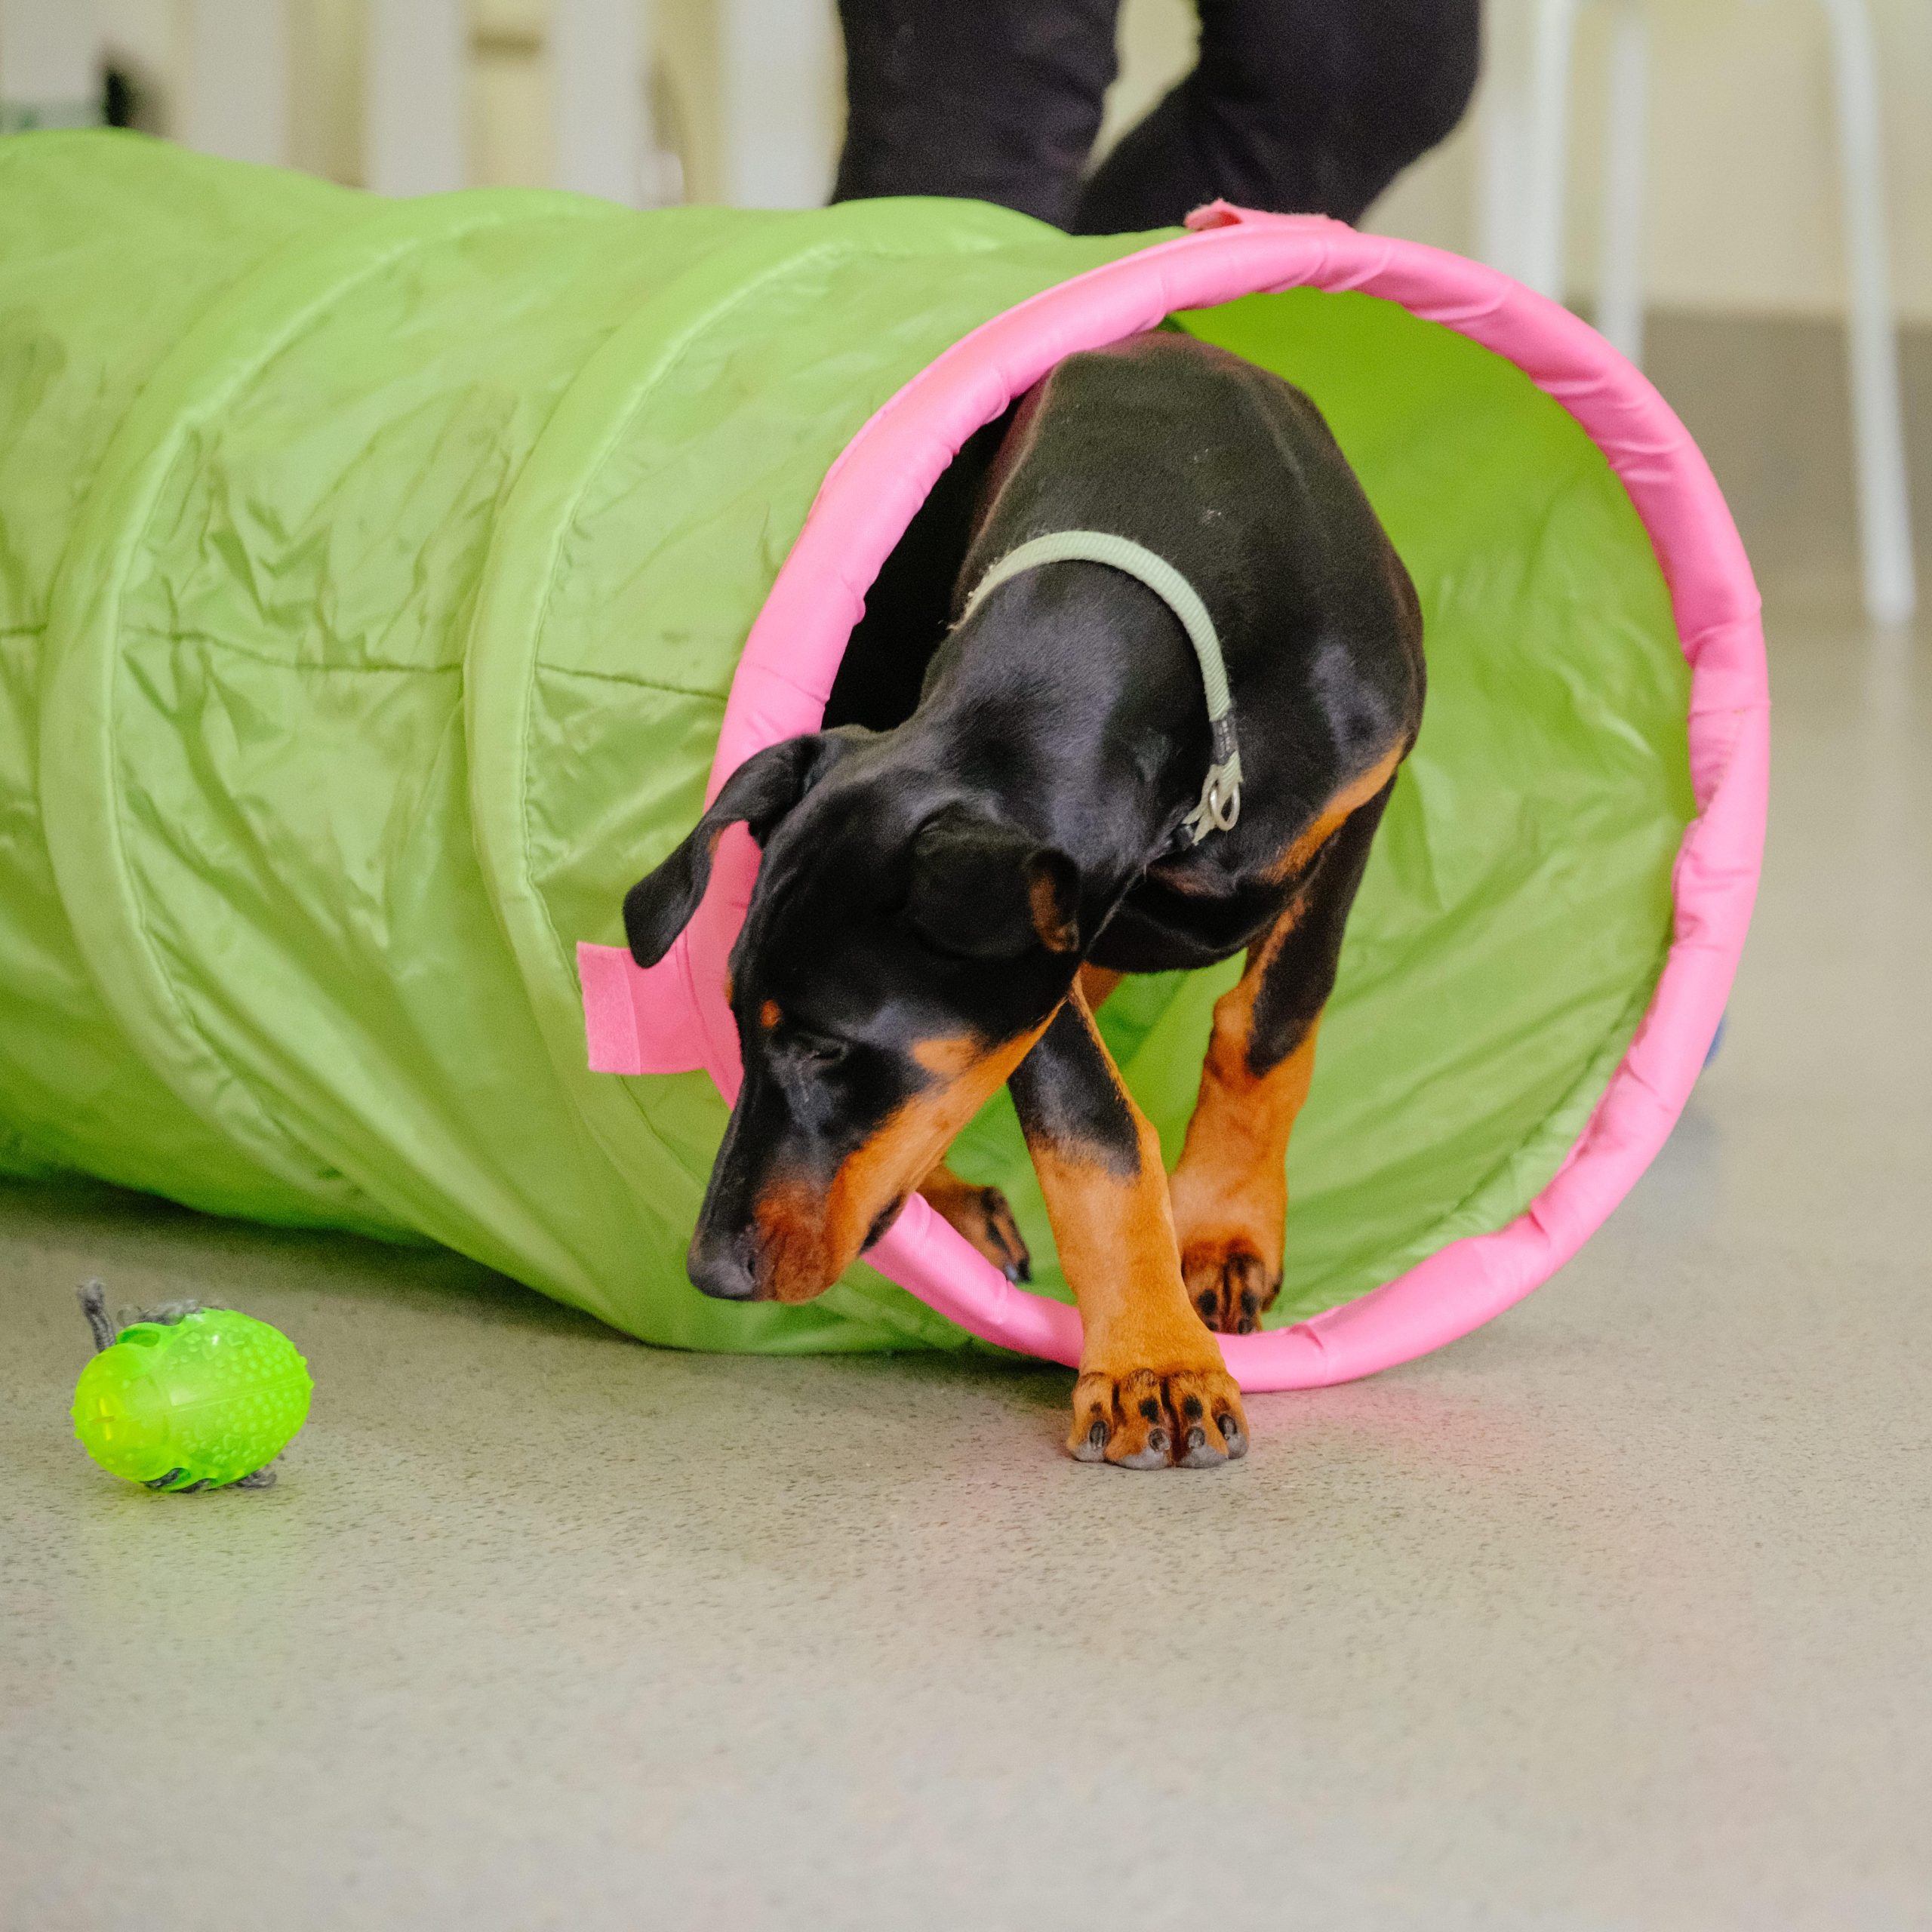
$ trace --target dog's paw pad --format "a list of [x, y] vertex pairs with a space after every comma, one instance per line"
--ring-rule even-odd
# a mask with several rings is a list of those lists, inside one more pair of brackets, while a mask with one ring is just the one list
[[1213, 1467], [1246, 1454], [1247, 1437], [1238, 1392], [1232, 1379], [1220, 1369], [1187, 1367], [1165, 1371], [1136, 1369], [1118, 1376], [1091, 1370], [1084, 1371], [1076, 1387], [1068, 1450], [1075, 1460], [1137, 1469], [1171, 1466], [1201, 1468]]
[[1183, 1254], [1183, 1270], [1190, 1300], [1207, 1327], [1218, 1333], [1246, 1334], [1255, 1331], [1262, 1313], [1275, 1301], [1279, 1292], [1280, 1278], [1252, 1245], [1240, 1237], [1189, 1243]]

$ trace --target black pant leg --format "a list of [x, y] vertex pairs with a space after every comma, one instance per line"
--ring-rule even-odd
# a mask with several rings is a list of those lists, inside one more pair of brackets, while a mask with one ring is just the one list
[[1118, 145], [1087, 185], [1071, 225], [1075, 232], [1127, 232], [1179, 223], [1191, 209], [1217, 198], [1277, 211], [1320, 213], [1355, 222], [1398, 173], [1445, 137], [1463, 117], [1479, 70], [1480, 0], [1200, 0], [1201, 42], [1198, 66]]
[[1103, 97], [1115, 74], [1117, 0], [839, 0], [846, 48], [848, 122], [833, 200], [906, 193], [984, 198], [1063, 226], [1069, 221], [1102, 115]]

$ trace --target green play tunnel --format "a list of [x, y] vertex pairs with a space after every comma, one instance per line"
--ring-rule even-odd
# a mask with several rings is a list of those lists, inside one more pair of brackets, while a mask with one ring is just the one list
[[[488, 190], [400, 205], [118, 134], [43, 134], [0, 145], [0, 1171], [92, 1175], [219, 1214], [445, 1244], [648, 1340], [704, 1348], [808, 1350], [956, 1344], [963, 1331], [863, 1264], [820, 1302], [797, 1309], [710, 1303], [687, 1284], [682, 1258], [726, 1108], [703, 1071], [620, 1078], [586, 1069], [573, 947], [619, 940], [620, 897], [697, 817], [741, 649], [829, 469], [868, 417], [982, 323], [1163, 237], [1076, 239], [974, 204], [886, 202], [792, 215], [681, 208], [642, 214], [562, 194]], [[1307, 389], [1356, 466], [1423, 595], [1432, 685], [1422, 741], [1401, 778], [1358, 905], [1291, 1165], [1287, 1277], [1277, 1322], [1352, 1300], [1462, 1236], [1505, 1228], [1556, 1174], [1632, 1042], [1672, 943], [1672, 866], [1695, 811], [1686, 746], [1690, 675], [1652, 538], [1592, 436], [1508, 360], [1390, 300], [1310, 289], [1252, 294], [1182, 322]], [[1172, 1156], [1192, 1106], [1213, 998], [1238, 965], [1128, 983], [1105, 1009], [1109, 1042]], [[1002, 1096], [968, 1132], [955, 1165], [1008, 1190], [1051, 1294], [1065, 1294], [1016, 1124]]]

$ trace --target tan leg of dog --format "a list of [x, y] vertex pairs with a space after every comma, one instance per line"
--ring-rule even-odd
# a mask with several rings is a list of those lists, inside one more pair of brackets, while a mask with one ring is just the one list
[[1238, 1390], [1185, 1294], [1158, 1137], [1122, 1086], [1078, 989], [1009, 1081], [1041, 1180], [1063, 1267], [1078, 1299], [1085, 1336], [1068, 1447], [1075, 1458], [1137, 1467], [1207, 1466], [1245, 1454], [1249, 1434]]
[[[969, 1183], [942, 1162], [916, 1190], [962, 1237], [1013, 1283], [1023, 1284], [1031, 1281], [1031, 1255], [1004, 1194], [998, 1188]], [[1081, 968], [1078, 983], [1090, 1011], [1097, 1011], [1124, 975], [1089, 964]]]
[[1318, 1023], [1280, 1063], [1257, 1072], [1251, 1058], [1255, 998], [1281, 934], [1280, 928], [1251, 953], [1242, 980], [1218, 1001], [1199, 1094], [1170, 1187], [1183, 1272], [1189, 1299], [1208, 1327], [1225, 1333], [1250, 1333], [1280, 1292], [1287, 1198], [1286, 1161], [1290, 1137], [1311, 1084]]
[[1287, 1195], [1286, 1162], [1291, 1135], [1310, 1089], [1321, 1014], [1333, 988], [1343, 929], [1389, 792], [1385, 789], [1348, 816], [1319, 848], [1308, 854], [1300, 886], [1264, 939], [1251, 949], [1241, 980], [1218, 1001], [1197, 1103], [1170, 1187], [1186, 1294], [1201, 1321], [1218, 1332], [1250, 1333], [1280, 1293]]

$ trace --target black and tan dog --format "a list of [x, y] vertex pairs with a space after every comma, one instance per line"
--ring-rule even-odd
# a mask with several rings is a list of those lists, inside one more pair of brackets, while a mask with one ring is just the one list
[[[688, 1253], [692, 1281], [712, 1296], [799, 1301], [826, 1288], [918, 1190], [994, 1263], [1022, 1278], [1026, 1254], [1000, 1195], [954, 1178], [941, 1163], [952, 1140], [1003, 1081], [1010, 1085], [1084, 1328], [1069, 1448], [1077, 1457], [1142, 1466], [1211, 1464], [1245, 1452], [1248, 1429], [1213, 1333], [1249, 1331], [1279, 1289], [1289, 1134], [1309, 1086], [1317, 1028], [1372, 838], [1420, 721], [1424, 686], [1420, 609], [1408, 577], [1317, 410], [1289, 384], [1184, 335], [1160, 331], [1064, 361], [961, 453], [883, 570], [848, 650], [821, 732], [775, 745], [742, 764], [687, 840], [626, 898], [626, 931], [641, 964], [660, 958], [699, 903], [721, 830], [742, 820], [763, 847], [761, 869], [731, 966], [744, 1077]], [[1197, 1107], [1173, 1176], [1094, 1028], [1094, 1010], [1122, 974], [1205, 965], [1246, 949], [1244, 977], [1218, 1003]], [[1173, 604], [1131, 574], [1093, 561], [1053, 561], [1008, 577], [958, 615], [983, 575], [1023, 542], [1072, 530], [1125, 537], [1174, 566], [1204, 604], [1219, 637], [1238, 722], [1242, 803], [1236, 823], [1194, 836], [1211, 745], [1202, 666]]]

